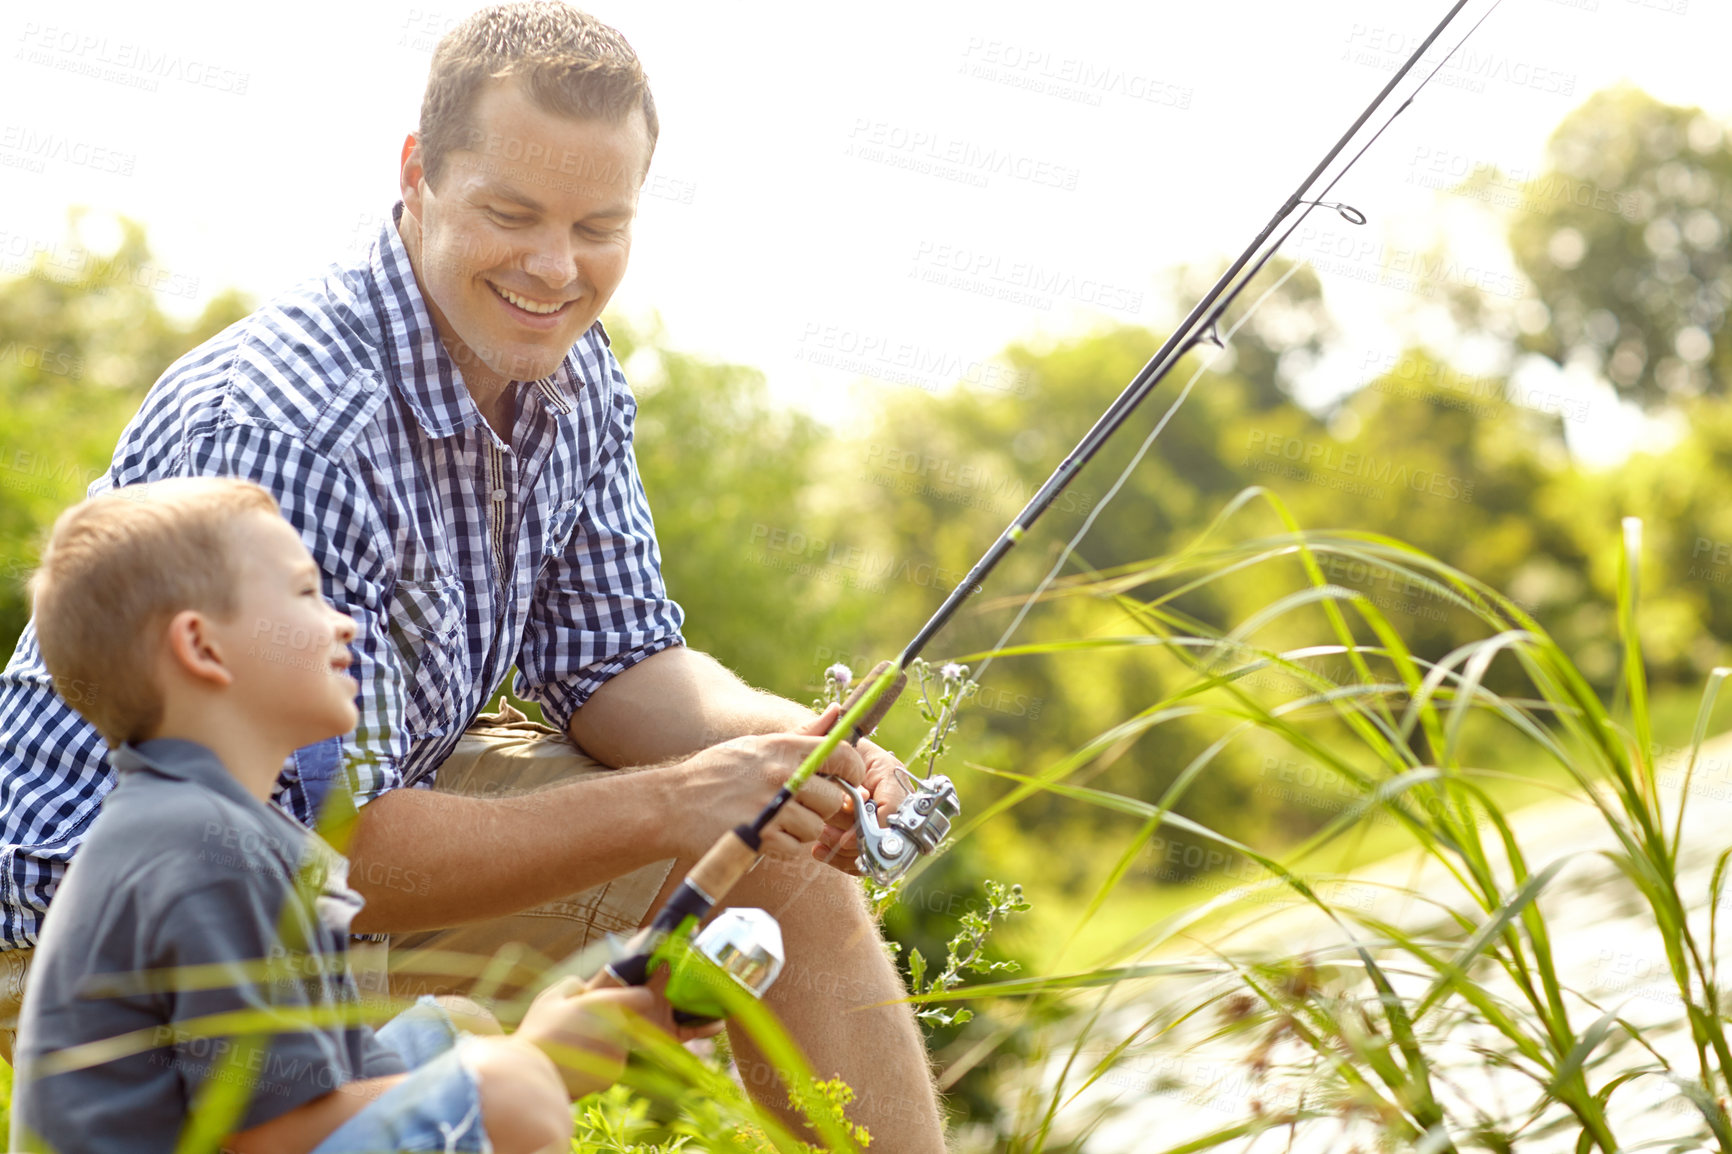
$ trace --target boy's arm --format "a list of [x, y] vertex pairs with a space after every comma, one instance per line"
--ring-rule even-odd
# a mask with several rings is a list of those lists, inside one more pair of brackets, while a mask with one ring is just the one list
[[262, 1124], [229, 1136], [223, 1144], [223, 1150], [235, 1154], [308, 1154], [346, 1122], [358, 1114], [385, 1092], [402, 1082], [408, 1075], [398, 1074], [348, 1084]]
[[[682, 1041], [711, 1036], [721, 1029], [721, 1023], [681, 1028], [673, 1023], [671, 1007], [657, 994], [643, 987], [584, 992], [580, 981], [568, 977], [538, 995], [516, 1035], [469, 1037], [464, 1061], [474, 1076], [481, 1121], [495, 1149], [531, 1149], [570, 1141], [570, 1115], [565, 1102], [609, 1088], [622, 1073], [628, 1044], [627, 1015], [636, 1014]], [[353, 1082], [260, 1126], [230, 1136], [223, 1146], [234, 1154], [308, 1154], [336, 1130], [406, 1078], [407, 1074]]]
[[[472, 1098], [438, 1105], [447, 1106], [452, 1118], [462, 1118], [479, 1105], [479, 1122], [494, 1150], [541, 1150], [569, 1145], [572, 1127], [570, 1104], [552, 1062], [537, 1046], [514, 1037], [468, 1037], [463, 1060], [472, 1077]], [[396, 1075], [349, 1083], [270, 1122], [229, 1136], [222, 1145], [231, 1154], [308, 1154], [339, 1129], [411, 1075]]]

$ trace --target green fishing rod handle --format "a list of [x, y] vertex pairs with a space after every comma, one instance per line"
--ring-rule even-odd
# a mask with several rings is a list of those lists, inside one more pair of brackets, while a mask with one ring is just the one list
[[[802, 787], [845, 739], [852, 744], [873, 731], [907, 683], [907, 673], [889, 660], [879, 663], [844, 702], [840, 716], [818, 745], [787, 780], [779, 797], [790, 796]], [[772, 804], [779, 809], [779, 802]], [[754, 828], [762, 829], [761, 823]]]

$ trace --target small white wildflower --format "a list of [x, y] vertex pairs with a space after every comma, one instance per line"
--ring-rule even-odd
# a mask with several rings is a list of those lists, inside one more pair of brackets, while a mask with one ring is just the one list
[[850, 669], [846, 664], [837, 663], [827, 668], [825, 672], [826, 678], [833, 681], [839, 690], [846, 690], [852, 682], [852, 674]]
[[968, 666], [952, 662], [942, 666], [940, 672], [941, 679], [948, 681], [960, 681], [968, 676]]

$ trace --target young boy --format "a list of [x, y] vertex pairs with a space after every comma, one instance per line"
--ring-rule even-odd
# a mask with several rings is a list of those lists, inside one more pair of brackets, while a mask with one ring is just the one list
[[31, 970], [20, 1024], [10, 1150], [173, 1151], [190, 1116], [228, 1151], [284, 1154], [413, 1149], [528, 1151], [569, 1148], [572, 1098], [610, 1085], [623, 1062], [618, 1016], [629, 1009], [670, 1025], [666, 1004], [644, 989], [581, 996], [573, 979], [543, 993], [513, 1036], [463, 1035], [429, 998], [375, 1032], [356, 1023], [357, 991], [346, 964], [347, 929], [361, 901], [346, 885], [346, 859], [267, 801], [291, 750], [354, 728], [357, 682], [346, 673], [356, 623], [324, 602], [318, 568], [265, 489], [236, 479], [190, 478], [120, 489], [83, 502], [59, 517], [32, 587], [38, 642], [54, 684], [106, 739], [119, 776], [52, 905]]

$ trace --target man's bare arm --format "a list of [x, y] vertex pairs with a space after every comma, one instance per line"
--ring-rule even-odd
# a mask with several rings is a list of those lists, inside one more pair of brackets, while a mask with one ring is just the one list
[[[550, 901], [666, 858], [696, 859], [725, 829], [752, 820], [820, 739], [781, 733], [740, 738], [708, 748], [674, 765], [615, 776], [603, 775], [518, 797], [481, 798], [408, 788], [387, 793], [363, 807], [349, 850], [352, 880], [367, 902], [354, 924], [355, 932], [395, 932], [444, 927], [503, 915]], [[844, 800], [835, 784], [816, 780], [803, 789], [765, 838], [764, 851], [778, 857], [806, 853]], [[865, 778], [859, 755], [844, 746], [826, 762], [825, 770], [857, 783]]]
[[[785, 732], [810, 722], [812, 711], [794, 702], [751, 687], [709, 655], [679, 645], [651, 656], [605, 682], [572, 717], [567, 731], [576, 743], [596, 759], [611, 765], [649, 764], [685, 755], [739, 735]], [[865, 766], [864, 787], [880, 808], [880, 820], [899, 806], [906, 792], [898, 775], [902, 763], [874, 743], [862, 740], [857, 747]], [[838, 814], [811, 853], [847, 873], [857, 872], [857, 847], [850, 814]]]
[[682, 757], [732, 737], [790, 731], [811, 719], [811, 710], [772, 694], [755, 690], [709, 655], [677, 645], [657, 653], [606, 681], [571, 718], [568, 733], [591, 757], [612, 766], [653, 764]]

